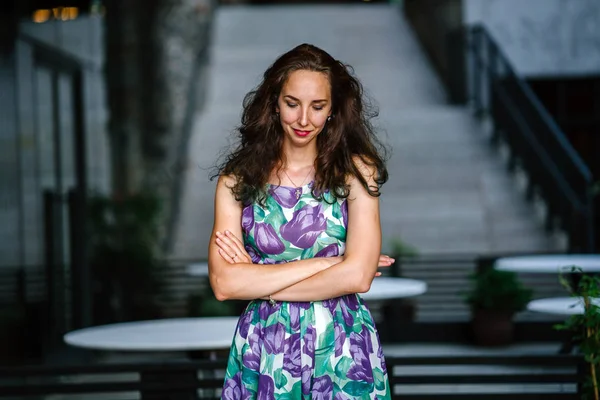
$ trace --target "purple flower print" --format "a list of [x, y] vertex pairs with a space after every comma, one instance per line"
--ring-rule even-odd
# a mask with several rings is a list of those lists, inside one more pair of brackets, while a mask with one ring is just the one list
[[328, 299], [322, 301], [323, 306], [328, 309], [331, 313], [333, 315], [335, 315], [335, 311], [338, 306], [340, 299], [340, 297], [336, 298]]
[[247, 312], [241, 316], [239, 320], [238, 327], [239, 333], [242, 338], [246, 339], [248, 335], [248, 333], [252, 319], [252, 314], [251, 312]]
[[353, 315], [348, 311], [357, 311], [359, 307], [358, 301], [356, 295], [347, 295], [340, 298], [340, 306], [344, 320], [345, 324], [348, 326], [354, 326], [354, 319]]
[[284, 343], [285, 333], [285, 329], [284, 325], [279, 322], [278, 323], [265, 327], [263, 333], [263, 340], [265, 351], [269, 354], [277, 354], [282, 352]]
[[357, 311], [359, 309], [359, 305], [358, 298], [356, 295], [347, 295], [342, 298], [344, 303], [347, 308], [353, 311]]
[[300, 333], [290, 335], [285, 341], [284, 346], [284, 350], [283, 369], [288, 372], [289, 372], [292, 377], [297, 378], [301, 376], [301, 366], [300, 343]]
[[342, 216], [343, 226], [347, 228], [348, 226], [348, 204], [347, 200], [344, 200], [341, 205], [341, 210]]
[[248, 334], [248, 343], [253, 354], [261, 355], [261, 349], [263, 341], [262, 334], [262, 327], [259, 322], [254, 328], [252, 333]]
[[255, 241], [257, 246], [260, 251], [266, 254], [281, 254], [285, 250], [285, 246], [279, 238], [275, 230], [271, 225], [263, 223], [255, 223]]
[[259, 375], [257, 395], [257, 400], [274, 400], [274, 388], [275, 390], [274, 382], [271, 376], [262, 374]]
[[346, 333], [344, 327], [339, 324], [336, 322], [334, 322], [334, 335], [335, 341], [334, 339], [335, 347], [335, 356], [338, 357], [342, 355], [343, 350], [343, 346], [346, 339]]
[[370, 355], [373, 353], [373, 345], [371, 339], [370, 333], [365, 325], [363, 325], [361, 330], [361, 334], [359, 334], [363, 337], [366, 344], [366, 349]]
[[289, 315], [290, 327], [293, 332], [295, 332], [299, 331], [300, 327], [300, 308], [294, 303], [290, 303], [288, 308], [289, 312]]
[[312, 367], [308, 365], [304, 365], [302, 368], [302, 375], [301, 380], [302, 394], [307, 397], [310, 393], [312, 388], [312, 383], [313, 369]]
[[280, 232], [282, 237], [297, 247], [305, 249], [313, 246], [318, 236], [325, 231], [327, 225], [327, 221], [321, 210], [321, 204], [313, 207], [307, 204], [299, 210], [295, 211], [291, 220], [281, 226]]
[[339, 254], [339, 248], [338, 244], [334, 243], [333, 243], [318, 251], [315, 255], [315, 257], [331, 257], [338, 256]]
[[381, 345], [379, 345], [377, 353], [377, 356], [381, 363], [382, 370], [385, 375], [387, 372], [387, 368], [385, 360], [383, 353], [383, 349]]
[[322, 304], [330, 311], [332, 315], [335, 315], [336, 309], [339, 307], [342, 312], [342, 315], [347, 326], [352, 326], [354, 323], [354, 319], [352, 315], [348, 310], [357, 311], [359, 306], [357, 299], [355, 295], [347, 295], [340, 297], [331, 299], [323, 300]]
[[314, 379], [312, 393], [312, 400], [331, 400], [332, 398], [333, 386], [331, 378], [327, 375], [325, 375]]
[[265, 301], [261, 302], [260, 303], [259, 308], [258, 310], [261, 321], [267, 321], [271, 315], [275, 313], [275, 312], [279, 312], [281, 308], [281, 302], [277, 302], [275, 305], [271, 305], [269, 302]]
[[223, 388], [222, 395], [222, 400], [242, 400], [242, 392], [241, 387], [243, 386], [241, 380], [241, 373], [237, 372], [234, 376], [226, 380]]
[[246, 250], [251, 258], [253, 264], [254, 263], [258, 263], [261, 261], [261, 257], [257, 254], [256, 249], [252, 246], [248, 244], [245, 247]]
[[273, 198], [276, 202], [285, 208], [291, 208], [295, 206], [300, 199], [296, 196], [296, 188], [287, 187], [279, 186], [270, 186], [268, 192]]
[[349, 400], [343, 393], [339, 392], [334, 396], [334, 400]]
[[373, 383], [372, 368], [368, 354], [365, 338], [354, 332], [350, 332], [350, 352], [354, 362], [348, 371], [347, 375], [350, 379], [358, 381], [364, 381], [369, 383]]
[[252, 205], [247, 205], [249, 206], [244, 207], [242, 214], [242, 228], [244, 233], [248, 234], [251, 230], [254, 224], [254, 209]]
[[306, 355], [313, 359], [314, 359], [315, 346], [316, 336], [316, 332], [315, 327], [311, 325], [307, 327], [305, 333], [303, 337], [303, 347], [302, 352]]
[[245, 352], [242, 356], [242, 362], [245, 367], [253, 371], [259, 371], [260, 367], [260, 353], [254, 353], [254, 352], [250, 350]]
[[300, 331], [300, 319], [301, 309], [307, 310], [310, 306], [310, 302], [291, 302], [288, 306], [289, 313], [290, 319], [290, 327], [293, 332]]

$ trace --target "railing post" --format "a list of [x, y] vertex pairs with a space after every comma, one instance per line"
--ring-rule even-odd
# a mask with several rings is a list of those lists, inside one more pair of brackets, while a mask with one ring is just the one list
[[55, 240], [56, 238], [55, 198], [55, 193], [47, 189], [43, 194], [43, 203], [44, 213], [43, 212], [44, 223], [45, 265], [44, 264], [45, 274], [46, 304], [45, 320], [44, 324], [46, 328], [46, 345], [49, 351], [53, 347], [56, 336], [57, 326], [57, 321], [55, 317], [57, 304], [56, 277], [57, 273], [56, 258], [56, 251], [57, 245]]
[[595, 223], [595, 211], [594, 213], [595, 192], [592, 181], [587, 186], [585, 195], [587, 207], [584, 224], [585, 224], [585, 251], [589, 253], [594, 253], [596, 250]]
[[480, 115], [482, 111], [481, 92], [481, 87], [480, 76], [482, 75], [481, 56], [481, 46], [480, 42], [481, 32], [474, 27], [470, 32], [470, 51], [472, 52], [473, 66], [473, 70], [472, 85], [474, 106], [476, 115]]

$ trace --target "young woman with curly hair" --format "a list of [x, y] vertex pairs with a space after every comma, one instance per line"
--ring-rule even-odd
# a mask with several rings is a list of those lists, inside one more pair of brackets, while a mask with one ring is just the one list
[[382, 151], [369, 121], [374, 115], [366, 108], [361, 84], [353, 75], [350, 68], [315, 46], [303, 44], [280, 56], [265, 72], [262, 83], [245, 97], [238, 145], [219, 169], [215, 201], [215, 221], [209, 248], [209, 276], [214, 293], [219, 300], [238, 299], [251, 300], [239, 320], [230, 352], [222, 399], [390, 399], [391, 395], [384, 358], [373, 318], [359, 294], [368, 291], [379, 266], [388, 266], [394, 261], [381, 253], [381, 236], [379, 206], [380, 187], [388, 179]]

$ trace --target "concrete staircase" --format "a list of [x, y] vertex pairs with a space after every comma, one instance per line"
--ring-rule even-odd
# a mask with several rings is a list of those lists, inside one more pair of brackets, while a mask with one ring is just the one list
[[388, 138], [395, 152], [389, 162], [390, 180], [384, 188], [382, 199], [383, 230], [387, 239], [398, 237], [417, 247], [421, 253], [429, 254], [450, 253], [475, 253], [480, 254], [510, 252], [544, 251], [557, 250], [560, 244], [555, 238], [544, 233], [536, 207], [526, 202], [519, 188], [520, 179], [509, 175], [500, 154], [488, 145], [484, 127], [477, 123], [466, 107], [453, 107], [445, 105], [434, 104], [402, 110], [386, 118]]
[[[207, 182], [208, 168], [214, 166], [218, 155], [228, 143], [229, 135], [238, 123], [243, 95], [258, 83], [262, 72], [279, 54], [303, 42], [312, 43], [329, 51], [333, 56], [353, 65], [367, 92], [379, 107], [380, 115], [376, 122], [382, 139], [392, 150], [389, 166], [390, 180], [383, 188], [381, 203], [385, 251], [390, 251], [393, 240], [400, 239], [414, 246], [423, 254], [483, 254], [503, 252], [531, 252], [560, 250], [562, 244], [544, 233], [536, 208], [526, 203], [519, 189], [521, 180], [507, 175], [501, 155], [487, 144], [485, 128], [474, 119], [467, 108], [447, 105], [442, 87], [398, 8], [391, 5], [365, 5], [334, 6], [223, 7], [218, 11], [208, 76], [209, 90], [205, 108], [197, 116], [189, 149], [189, 168], [173, 257], [179, 258], [205, 258], [212, 222], [213, 183]], [[407, 271], [407, 276], [419, 277], [429, 283], [431, 292], [417, 299], [422, 311], [421, 319], [437, 319], [441, 306], [454, 308], [456, 316], [464, 311], [456, 294], [436, 292], [436, 281], [447, 285], [448, 274], [456, 276], [455, 286], [462, 286], [467, 272], [448, 263], [444, 271]]]

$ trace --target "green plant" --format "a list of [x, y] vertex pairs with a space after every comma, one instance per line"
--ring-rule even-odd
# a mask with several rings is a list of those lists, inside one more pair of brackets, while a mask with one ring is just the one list
[[489, 310], [510, 312], [512, 313], [524, 310], [532, 298], [533, 291], [522, 284], [515, 273], [506, 271], [502, 271], [491, 268], [484, 269], [486, 270], [471, 274], [469, 278], [471, 285], [469, 290], [464, 294], [466, 302], [475, 310]]
[[600, 367], [600, 308], [595, 300], [600, 298], [600, 279], [596, 276], [586, 274], [582, 274], [582, 270], [574, 266], [570, 272], [579, 278], [575, 288], [570, 280], [561, 274], [560, 280], [564, 287], [570, 292], [571, 296], [579, 298], [582, 302], [584, 307], [582, 314], [571, 315], [564, 323], [555, 325], [555, 329], [569, 331], [573, 333], [573, 340], [577, 342], [585, 361], [588, 365], [589, 373], [583, 387], [583, 399], [590, 399], [599, 400], [598, 373], [598, 367]]
[[211, 291], [210, 295], [197, 295], [199, 294], [190, 295], [188, 299], [188, 316], [193, 317], [207, 317], [230, 316], [240, 315], [236, 311], [233, 302], [229, 301], [223, 302], [219, 301], [213, 296]]
[[417, 248], [411, 245], [399, 238], [393, 238], [390, 242], [391, 252], [390, 256], [396, 259], [395, 263], [391, 266], [391, 274], [394, 276], [402, 276], [402, 264], [403, 260], [407, 260], [416, 258], [419, 254]]
[[122, 198], [111, 198], [99, 195], [89, 198], [89, 226], [90, 266], [93, 282], [94, 323], [105, 323], [130, 320], [153, 318], [158, 316], [158, 307], [155, 300], [162, 287], [158, 274], [159, 269], [163, 267], [159, 239], [159, 229], [158, 222], [161, 210], [159, 201], [154, 194], [142, 193]]
[[391, 240], [391, 251], [393, 256], [397, 257], [410, 258], [416, 258], [419, 254], [417, 248], [407, 243], [399, 238], [395, 238]]

